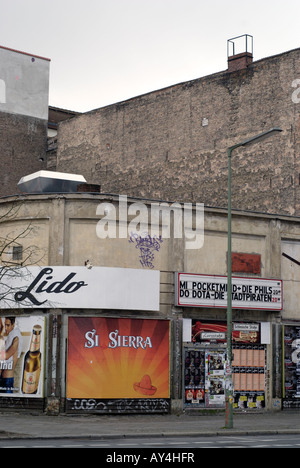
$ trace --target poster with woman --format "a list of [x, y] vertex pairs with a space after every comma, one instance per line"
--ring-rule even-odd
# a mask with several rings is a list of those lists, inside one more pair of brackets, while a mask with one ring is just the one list
[[9, 315], [0, 317], [0, 397], [43, 397], [44, 391], [44, 363], [45, 331], [45, 317], [39, 316], [32, 316], [24, 317]]

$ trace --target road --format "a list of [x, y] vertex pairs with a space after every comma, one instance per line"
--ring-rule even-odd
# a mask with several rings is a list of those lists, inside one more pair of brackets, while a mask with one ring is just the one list
[[[115, 449], [110, 453], [130, 453], [131, 448], [133, 453], [141, 453], [146, 454], [144, 460], [154, 454], [165, 453], [168, 451], [173, 452], [180, 448], [180, 452], [188, 452], [188, 449], [194, 449], [189, 452], [197, 454], [200, 448], [300, 448], [300, 434], [296, 435], [291, 434], [289, 435], [231, 436], [182, 437], [165, 437], [146, 439], [148, 438], [100, 439], [17, 439], [10, 439], [0, 440], [0, 448], [92, 448]], [[136, 452], [135, 449], [141, 449]]]

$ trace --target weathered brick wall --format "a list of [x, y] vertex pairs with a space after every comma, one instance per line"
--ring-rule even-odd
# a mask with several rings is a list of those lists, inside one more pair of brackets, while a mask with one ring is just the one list
[[[47, 121], [30, 117], [0, 112], [0, 140], [1, 144], [0, 165], [1, 180], [0, 189], [0, 196], [13, 195], [19, 192], [17, 184], [22, 176], [26, 175], [46, 168], [46, 162]], [[44, 158], [44, 162], [39, 159]]]
[[101, 184], [101, 192], [123, 194], [167, 200], [202, 202], [211, 206], [227, 206], [227, 147], [275, 126], [280, 126], [284, 132], [263, 142], [234, 151], [232, 159], [232, 187], [233, 207], [250, 210], [300, 214], [300, 103], [292, 101], [293, 81], [300, 78], [300, 48], [286, 53], [255, 62], [246, 69], [230, 73], [224, 72], [173, 86], [84, 114], [59, 124], [57, 164], [57, 170], [84, 174], [89, 183]]

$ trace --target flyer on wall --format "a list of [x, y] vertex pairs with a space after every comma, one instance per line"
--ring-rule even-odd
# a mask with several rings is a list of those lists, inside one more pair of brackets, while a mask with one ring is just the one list
[[206, 374], [207, 378], [207, 382], [206, 386], [208, 390], [209, 405], [224, 405], [225, 401], [225, 353], [220, 352], [212, 352], [206, 353], [206, 364], [207, 370]]

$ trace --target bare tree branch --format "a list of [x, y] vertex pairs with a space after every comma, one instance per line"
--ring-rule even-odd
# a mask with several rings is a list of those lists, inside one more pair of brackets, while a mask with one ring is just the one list
[[[34, 265], [40, 265], [45, 255], [45, 251], [35, 244], [30, 244], [30, 238], [37, 238], [37, 228], [34, 224], [35, 218], [28, 220], [22, 216], [22, 208], [25, 202], [17, 198], [7, 205], [7, 210], [0, 214], [0, 308], [5, 308], [9, 302], [13, 302], [14, 293], [19, 287], [19, 280], [30, 274], [27, 268]], [[20, 258], [14, 258], [14, 249], [19, 248]], [[7, 232], [6, 227], [15, 222], [14, 228]], [[15, 282], [16, 287], [12, 286]]]

